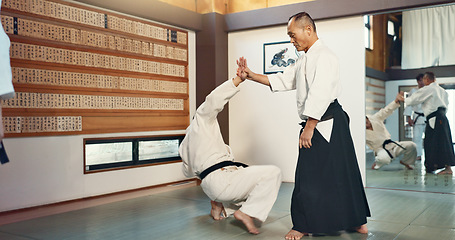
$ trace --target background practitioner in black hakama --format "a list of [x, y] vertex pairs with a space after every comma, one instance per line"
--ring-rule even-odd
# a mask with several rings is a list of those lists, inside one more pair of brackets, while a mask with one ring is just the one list
[[426, 72], [423, 77], [423, 81], [425, 85], [410, 96], [405, 99], [405, 104], [411, 106], [422, 104], [422, 109], [427, 121], [425, 132], [424, 144], [425, 156], [425, 163], [426, 171], [429, 173], [439, 169], [444, 169], [437, 174], [453, 174], [451, 167], [455, 165], [455, 157], [452, 138], [449, 124], [446, 115], [446, 111], [449, 103], [448, 94], [436, 81], [434, 73], [430, 72]]

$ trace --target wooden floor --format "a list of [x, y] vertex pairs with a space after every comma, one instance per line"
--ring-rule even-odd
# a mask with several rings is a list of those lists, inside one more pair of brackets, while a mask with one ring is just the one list
[[[232, 217], [219, 221], [214, 221], [209, 215], [210, 203], [200, 187], [193, 183], [171, 186], [102, 199], [95, 199], [90, 202], [79, 202], [58, 208], [37, 209], [33, 212], [24, 212], [19, 215], [0, 216], [0, 240], [24, 240], [29, 239], [58, 240], [69, 239], [73, 240], [87, 239], [91, 240], [104, 239], [114, 240], [187, 239], [207, 240], [212, 239], [282, 239], [291, 226], [290, 209], [290, 198], [293, 187], [293, 183], [283, 183], [276, 202], [267, 220], [260, 228], [261, 234], [256, 236], [248, 234], [240, 223]], [[452, 192], [452, 187], [444, 186], [444, 178], [439, 179], [442, 185], [433, 186], [437, 179], [432, 175], [426, 178], [429, 182], [423, 187], [421, 182], [414, 184], [414, 179], [399, 166], [391, 165], [389, 169], [379, 171], [367, 170], [368, 177], [366, 192], [372, 213], [372, 217], [368, 219], [369, 234], [350, 233], [342, 232], [337, 236], [305, 237], [320, 240], [356, 239], [383, 240], [412, 240], [455, 239], [455, 196]], [[386, 183], [383, 179], [395, 179], [395, 183]], [[405, 189], [406, 185], [416, 189]], [[412, 179], [412, 185], [408, 180]]]

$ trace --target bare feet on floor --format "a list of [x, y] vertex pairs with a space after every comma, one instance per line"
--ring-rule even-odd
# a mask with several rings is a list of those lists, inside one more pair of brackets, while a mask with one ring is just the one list
[[452, 170], [444, 170], [442, 171], [436, 174], [440, 175], [453, 175], [453, 174]]
[[376, 165], [376, 163], [373, 163], [371, 167], [371, 169], [376, 170], [377, 170]]
[[298, 240], [302, 238], [304, 236], [308, 236], [308, 234], [306, 233], [302, 233], [295, 230], [291, 230], [286, 234], [285, 239], [288, 240]]
[[221, 202], [211, 201], [211, 216], [212, 216], [214, 220], [219, 220], [223, 219], [226, 214], [225, 210]]
[[400, 164], [404, 165], [406, 168], [406, 169], [411, 170], [415, 169], [412, 167], [412, 166], [401, 161], [400, 160]]
[[436, 174], [441, 175], [452, 175], [453, 173], [451, 167], [451, 166], [446, 165], [445, 169], [442, 171]]
[[238, 220], [242, 222], [247, 228], [250, 234], [259, 234], [259, 231], [254, 224], [253, 218], [248, 215], [244, 213], [239, 210], [238, 210], [234, 212], [234, 217]]
[[356, 231], [363, 234], [367, 234], [368, 233], [368, 229], [366, 224], [362, 225], [358, 227], [355, 228]]

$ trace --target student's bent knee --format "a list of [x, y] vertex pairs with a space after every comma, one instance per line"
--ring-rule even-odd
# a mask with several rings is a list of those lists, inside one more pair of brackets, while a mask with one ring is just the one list
[[410, 141], [406, 143], [404, 147], [405, 147], [408, 152], [417, 152], [417, 146], [414, 142], [410, 142]]

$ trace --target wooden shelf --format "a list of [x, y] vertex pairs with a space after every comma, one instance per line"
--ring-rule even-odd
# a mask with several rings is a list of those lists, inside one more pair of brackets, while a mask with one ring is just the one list
[[2, 101], [5, 137], [22, 137], [127, 132], [173, 130], [183, 130], [189, 125], [188, 60], [188, 32], [182, 30], [109, 11], [59, 0], [7, 0], [2, 2], [2, 22], [11, 40], [11, 64], [13, 72], [13, 81], [17, 98]]

